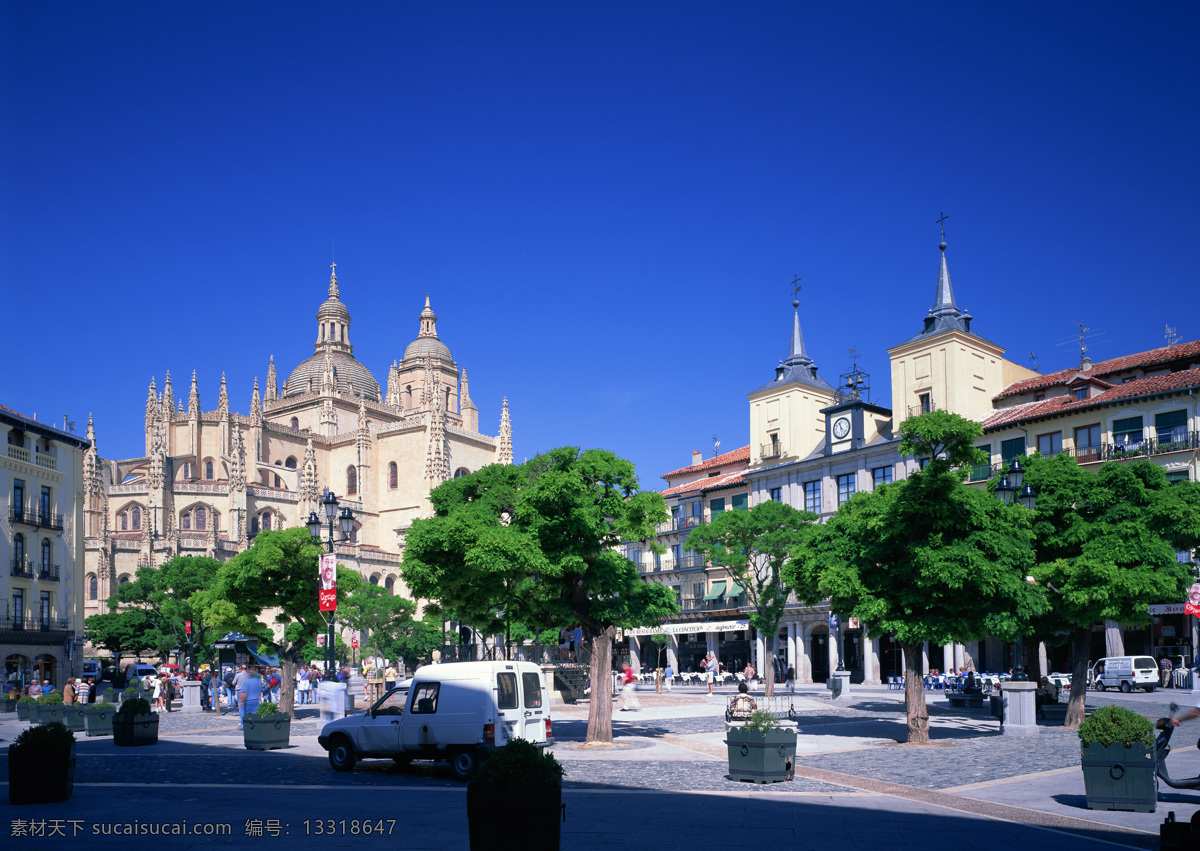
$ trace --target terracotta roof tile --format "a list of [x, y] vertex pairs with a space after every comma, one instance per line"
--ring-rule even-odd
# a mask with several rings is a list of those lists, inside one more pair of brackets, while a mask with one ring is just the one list
[[745, 473], [737, 471], [718, 476], [696, 480], [680, 485], [675, 486], [661, 492], [664, 497], [675, 496], [695, 492], [700, 493], [735, 486], [745, 481]]
[[682, 475], [696, 473], [717, 467], [739, 462], [748, 462], [750, 455], [750, 445], [721, 454], [697, 464], [678, 469], [662, 475], [662, 478], [667, 479]]
[[[1145, 368], [1191, 357], [1200, 357], [1200, 340], [1173, 346], [1160, 348], [1095, 363], [1088, 374], [1093, 377], [1099, 377], [1137, 368]], [[1014, 383], [993, 398], [998, 400], [1034, 390], [1064, 384], [1081, 371], [1077, 366]]]
[[1059, 396], [1044, 400], [1025, 403], [997, 410], [982, 423], [984, 430], [990, 430], [1018, 421], [1024, 421], [1097, 408], [1122, 400], [1168, 392], [1200, 386], [1200, 367], [1163, 375], [1150, 376], [1116, 385], [1102, 393], [1088, 399], [1078, 400], [1071, 396]]

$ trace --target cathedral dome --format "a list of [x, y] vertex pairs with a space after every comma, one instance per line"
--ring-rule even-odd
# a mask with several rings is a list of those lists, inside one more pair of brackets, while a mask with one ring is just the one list
[[449, 364], [454, 362], [449, 348], [438, 338], [436, 330], [436, 316], [430, 305], [429, 297], [427, 294], [424, 308], [419, 317], [419, 335], [405, 350], [404, 359], [428, 357], [442, 360]]
[[[333, 362], [335, 384], [338, 391], [344, 395], [360, 396], [372, 401], [381, 401], [379, 384], [371, 372], [351, 355], [343, 351], [331, 350], [330, 355]], [[320, 392], [325, 368], [325, 353], [320, 351], [299, 364], [293, 371], [285, 383], [282, 394], [283, 398], [298, 396], [308, 392]]]

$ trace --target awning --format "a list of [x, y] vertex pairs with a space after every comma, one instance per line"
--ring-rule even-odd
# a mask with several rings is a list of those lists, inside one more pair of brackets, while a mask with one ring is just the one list
[[736, 580], [732, 580], [728, 592], [728, 596], [736, 596], [745, 592], [745, 587]]
[[716, 582], [715, 581], [709, 592], [705, 595], [704, 600], [715, 600], [725, 595], [726, 581], [721, 580]]

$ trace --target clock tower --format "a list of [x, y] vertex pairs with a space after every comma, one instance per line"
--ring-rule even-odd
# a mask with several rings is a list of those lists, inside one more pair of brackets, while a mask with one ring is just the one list
[[891, 410], [870, 403], [870, 377], [855, 366], [848, 372], [843, 374], [834, 395], [834, 403], [819, 412], [824, 416], [826, 429], [824, 451], [827, 456], [861, 448], [879, 440], [891, 438]]

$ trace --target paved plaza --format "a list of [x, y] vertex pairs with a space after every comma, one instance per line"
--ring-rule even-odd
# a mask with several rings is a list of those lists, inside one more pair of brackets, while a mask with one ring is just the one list
[[[614, 747], [584, 747], [587, 706], [554, 707], [555, 754], [566, 766], [562, 849], [835, 847], [873, 849], [936, 847], [950, 839], [954, 848], [1050, 847], [1072, 849], [1112, 847], [1158, 848], [1158, 826], [1171, 810], [1184, 821], [1200, 808], [1200, 793], [1161, 788], [1157, 813], [1092, 812], [1085, 807], [1076, 732], [1045, 725], [1035, 737], [1002, 736], [987, 710], [950, 709], [938, 693], [928, 695], [933, 743], [926, 747], [906, 747], [903, 692], [859, 687], [849, 699], [835, 703], [818, 687], [798, 688], [794, 700], [799, 732], [796, 779], [791, 782], [757, 786], [727, 779], [723, 711], [729, 694], [677, 687], [669, 696], [642, 692], [640, 712], [614, 712]], [[185, 822], [190, 834], [169, 839], [172, 850], [234, 846], [262, 848], [392, 846], [410, 849], [467, 849], [465, 785], [453, 779], [447, 766], [420, 761], [404, 768], [384, 760], [367, 760], [348, 773], [334, 773], [315, 740], [320, 726], [314, 708], [302, 707], [286, 751], [245, 751], [234, 715], [172, 713], [161, 716], [160, 743], [152, 748], [115, 748], [110, 738], [79, 738], [75, 796], [64, 804], [9, 808], [2, 832], [5, 849], [65, 849], [73, 832], [91, 848], [137, 848], [160, 842], [149, 835], [104, 835], [113, 829], [142, 831]], [[1156, 692], [1150, 695], [1088, 694], [1089, 707], [1118, 701], [1152, 718], [1166, 714], [1168, 701], [1193, 702], [1190, 693]], [[1169, 765], [1176, 776], [1200, 774], [1200, 752], [1190, 746], [1200, 721], [1181, 727]], [[7, 743], [24, 727], [12, 714], [0, 716], [0, 739]], [[520, 848], [518, 825], [500, 825]]]

